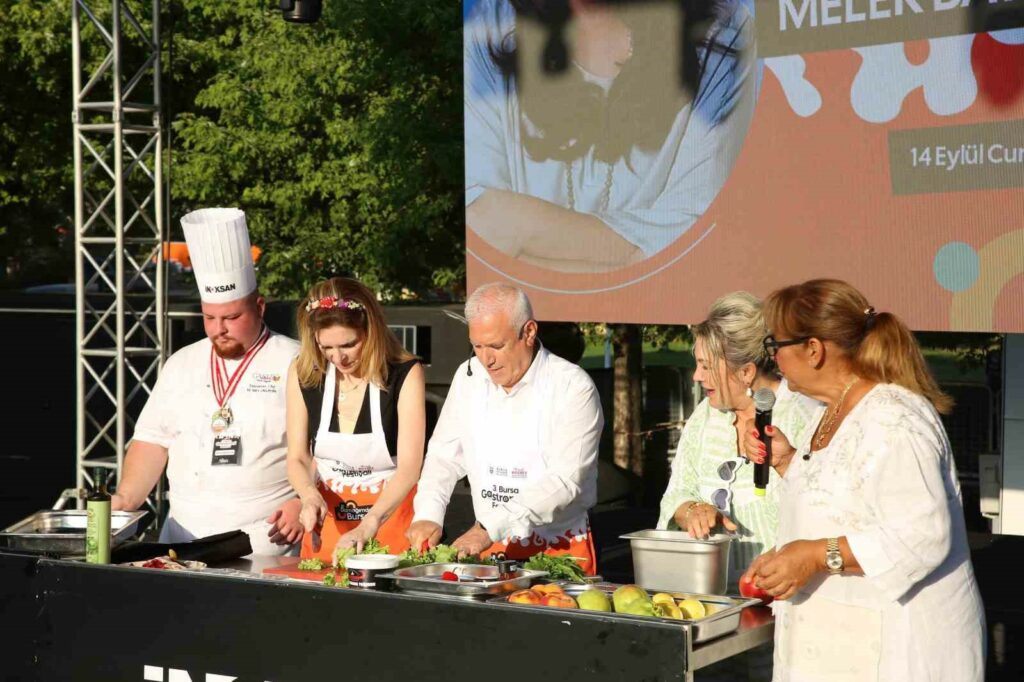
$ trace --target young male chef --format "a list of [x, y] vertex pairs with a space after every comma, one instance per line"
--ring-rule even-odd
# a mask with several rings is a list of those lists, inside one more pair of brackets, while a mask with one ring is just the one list
[[476, 523], [452, 544], [460, 553], [523, 559], [540, 552], [581, 557], [584, 570], [591, 574], [597, 571], [587, 512], [596, 502], [597, 454], [603, 419], [598, 393], [591, 379], [581, 368], [548, 352], [540, 343], [530, 301], [522, 290], [504, 283], [484, 284], [469, 297], [465, 309], [474, 356], [457, 370], [430, 443], [414, 501], [415, 515], [407, 534], [414, 548], [439, 543], [446, 509], [456, 481], [466, 475], [471, 487]]
[[231, 208], [211, 208], [194, 211], [181, 219], [200, 296], [206, 337], [174, 353], [167, 361], [138, 420], [112, 504], [113, 509], [138, 509], [157, 483], [166, 465], [169, 488], [169, 513], [159, 539], [163, 542], [181, 542], [237, 529], [247, 532], [255, 554], [286, 554], [303, 535], [298, 516], [301, 506], [286, 477], [285, 395], [288, 365], [299, 350], [296, 341], [268, 330], [263, 320], [265, 300], [258, 292], [244, 212]]

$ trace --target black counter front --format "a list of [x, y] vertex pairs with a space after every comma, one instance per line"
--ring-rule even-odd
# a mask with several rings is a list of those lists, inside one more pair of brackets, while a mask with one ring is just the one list
[[695, 648], [689, 646], [687, 628], [655, 621], [645, 622], [574, 610], [532, 609], [436, 597], [330, 588], [294, 581], [267, 580], [253, 573], [181, 572], [88, 565], [82, 563], [0, 554], [0, 576], [8, 578], [3, 589], [4, 679], [191, 682], [278, 682], [320, 680], [501, 680], [687, 680], [687, 671], [770, 639], [772, 625], [765, 609], [759, 625]]

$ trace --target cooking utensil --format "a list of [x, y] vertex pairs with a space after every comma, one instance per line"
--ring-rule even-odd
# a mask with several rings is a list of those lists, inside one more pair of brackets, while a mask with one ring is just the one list
[[635, 579], [636, 583], [645, 588], [670, 592], [675, 591], [709, 594], [722, 594], [726, 592], [731, 538], [725, 535], [713, 535], [703, 540], [691, 538], [686, 531], [654, 530], [644, 530], [620, 536], [631, 541]]
[[[530, 587], [531, 583], [546, 575], [546, 572], [529, 570], [519, 568], [514, 571], [512, 578], [502, 579], [497, 566], [449, 563], [434, 563], [398, 569], [378, 576], [394, 580], [395, 586], [402, 591], [434, 594], [477, 599], [499, 595]], [[447, 571], [453, 572], [460, 576], [459, 582], [443, 580], [441, 576]]]
[[[45, 510], [36, 513], [6, 528], [0, 535], [0, 546], [12, 548], [54, 552], [65, 555], [80, 555], [85, 553], [85, 535], [87, 520], [86, 510]], [[135, 532], [146, 511], [116, 511], [111, 513], [111, 547], [115, 547], [131, 537]]]

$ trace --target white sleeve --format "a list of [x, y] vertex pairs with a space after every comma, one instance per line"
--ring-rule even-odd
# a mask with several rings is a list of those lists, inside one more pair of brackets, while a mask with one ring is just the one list
[[176, 423], [174, 406], [176, 400], [180, 400], [179, 387], [184, 369], [178, 356], [172, 355], [165, 364], [149, 397], [135, 425], [132, 439], [169, 448], [180, 431], [180, 425]]
[[511, 31], [514, 23], [508, 3], [482, 2], [477, 6], [467, 24], [464, 52], [464, 111], [466, 148], [465, 163], [466, 206], [470, 205], [487, 189], [511, 189], [512, 185], [506, 148], [505, 120], [501, 112], [507, 108], [509, 94], [504, 77], [491, 56], [491, 49], [500, 45], [505, 31]]
[[950, 474], [944, 458], [951, 456], [920, 416], [912, 415], [895, 423], [872, 444], [866, 436], [861, 447], [875, 447], [874, 460], [876, 465], [865, 488], [866, 499], [875, 524], [861, 531], [846, 535], [849, 546], [868, 579], [889, 599], [898, 600], [941, 565], [950, 552], [952, 531], [951, 506], [960, 505], [955, 490], [947, 490], [946, 477]]
[[[556, 515], [583, 495], [590, 494], [596, 496], [596, 471], [599, 439], [603, 425], [603, 417], [598, 394], [593, 382], [583, 373], [570, 379], [567, 390], [558, 392], [559, 402], [552, 417], [552, 438], [542, 453], [547, 475], [525, 487], [513, 501], [487, 511], [485, 518], [479, 519], [495, 542], [511, 537], [527, 538], [534, 528], [552, 523]], [[589, 505], [595, 504], [596, 500], [590, 500]]]
[[427, 520], [443, 525], [446, 509], [455, 486], [459, 479], [467, 474], [463, 456], [462, 441], [466, 419], [464, 402], [470, 394], [463, 375], [465, 368], [465, 362], [456, 372], [428, 446], [414, 501], [414, 521]]

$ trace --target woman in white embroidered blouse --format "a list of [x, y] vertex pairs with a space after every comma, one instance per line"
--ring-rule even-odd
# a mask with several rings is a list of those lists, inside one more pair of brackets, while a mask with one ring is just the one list
[[801, 434], [816, 415], [817, 403], [790, 391], [778, 375], [762, 344], [766, 329], [760, 300], [747, 292], [737, 292], [722, 297], [712, 305], [706, 320], [693, 328], [695, 361], [694, 381], [701, 384], [706, 394], [684, 426], [673, 463], [670, 480], [662, 501], [658, 528], [687, 530], [693, 537], [707, 537], [716, 527], [738, 532], [730, 553], [729, 579], [733, 587], [755, 556], [774, 545], [777, 520], [774, 492], [779, 477], [772, 471], [765, 498], [755, 495], [752, 468], [740, 452], [741, 435], [753, 428], [754, 410], [752, 391], [767, 387], [777, 394], [772, 421], [788, 433]]
[[[766, 302], [766, 318], [772, 334], [764, 342], [792, 389], [827, 403], [816, 431], [791, 440], [780, 428], [772, 438], [773, 464], [783, 478], [779, 490], [779, 524], [776, 549], [756, 559], [749, 571], [755, 583], [776, 597], [775, 682], [849, 681], [980, 682], [984, 676], [984, 612], [971, 565], [958, 483], [949, 441], [938, 415], [952, 406], [929, 373], [913, 334], [891, 313], [876, 313], [863, 295], [848, 284], [834, 280], [815, 280], [776, 291]], [[758, 443], [750, 436], [746, 447], [755, 452]]]

